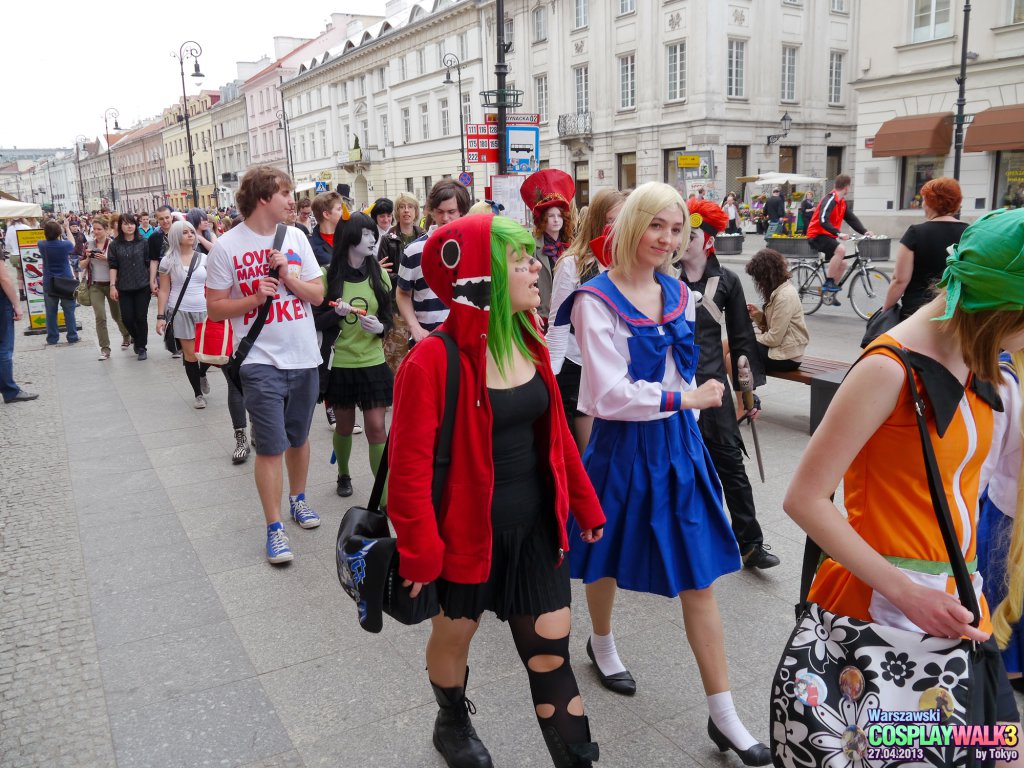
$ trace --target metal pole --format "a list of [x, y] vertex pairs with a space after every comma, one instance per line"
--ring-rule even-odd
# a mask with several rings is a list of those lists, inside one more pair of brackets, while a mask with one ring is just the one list
[[971, 0], [965, 0], [964, 7], [964, 25], [962, 37], [962, 45], [959, 76], [955, 79], [958, 84], [958, 97], [956, 102], [957, 108], [955, 120], [954, 143], [954, 161], [953, 178], [959, 182], [964, 133], [966, 70], [967, 63], [969, 27], [971, 8]]
[[83, 134], [76, 137], [76, 161], [81, 209], [79, 212], [84, 215], [85, 211], [85, 202], [84, 191], [81, 172], [80, 159], [81, 152], [87, 140]]
[[[459, 100], [458, 105], [460, 128], [460, 139], [461, 167], [462, 173], [466, 173], [466, 150], [465, 137], [464, 116], [462, 108], [462, 91], [461, 62], [455, 54], [447, 53], [441, 63], [447, 68], [455, 67], [457, 71]], [[450, 72], [446, 79], [446, 83], [450, 83]]]
[[[292, 179], [294, 184], [294, 175], [290, 145], [289, 123], [286, 111], [283, 106], [275, 115], [282, 121], [285, 136], [286, 152], [286, 161], [288, 168], [289, 175]], [[293, 199], [298, 200], [298, 193], [293, 189]]]
[[107, 155], [111, 197], [110, 201], [112, 210], [116, 210], [116, 190], [114, 185], [112, 161], [111, 146], [108, 123], [108, 116], [112, 116], [115, 120], [115, 128], [117, 128], [117, 119], [120, 113], [114, 108], [108, 108], [104, 114], [105, 136], [107, 143]]
[[[190, 129], [189, 112], [185, 85], [184, 66], [184, 58], [191, 57], [196, 60], [202, 53], [202, 48], [197, 42], [189, 40], [184, 42], [180, 47], [177, 56], [179, 63], [182, 88], [184, 120], [186, 129], [187, 147], [189, 163], [189, 169], [193, 203], [193, 207], [198, 207], [198, 194], [194, 160], [192, 137]], [[185, 46], [191, 46], [187, 50]]]
[[504, 0], [496, 0], [495, 6], [496, 22], [497, 54], [495, 67], [498, 95], [497, 121], [498, 141], [498, 175], [503, 175], [507, 173], [506, 141], [507, 127], [506, 87], [506, 78], [509, 71], [509, 67], [505, 60], [504, 15]]

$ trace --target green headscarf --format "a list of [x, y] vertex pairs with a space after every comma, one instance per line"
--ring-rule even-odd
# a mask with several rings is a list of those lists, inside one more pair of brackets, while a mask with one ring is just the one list
[[937, 320], [950, 320], [957, 306], [967, 313], [1002, 310], [1024, 310], [1024, 209], [1000, 209], [984, 215], [965, 230], [958, 244], [953, 246], [946, 262], [946, 268], [938, 287], [946, 289], [946, 312]]

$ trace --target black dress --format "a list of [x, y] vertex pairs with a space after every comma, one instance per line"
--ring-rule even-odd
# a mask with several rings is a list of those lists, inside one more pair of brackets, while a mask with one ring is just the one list
[[[502, 622], [514, 615], [536, 616], [570, 606], [571, 596], [568, 565], [560, 562], [557, 523], [551, 502], [551, 490], [544, 475], [535, 440], [535, 422], [546, 414], [549, 407], [548, 392], [540, 375], [536, 374], [527, 384], [509, 389], [487, 389], [493, 413], [492, 452], [494, 467], [494, 488], [491, 508], [492, 534], [491, 572], [487, 581], [479, 584], [460, 584], [438, 578], [437, 585], [440, 604], [447, 617], [477, 619], [486, 610], [493, 611]], [[473, 503], [471, 499], [463, 499], [462, 503]]]
[[929, 221], [910, 226], [900, 241], [905, 246], [913, 253], [913, 269], [912, 274], [901, 299], [901, 320], [906, 319], [934, 297], [934, 286], [940, 279], [945, 269], [949, 247], [959, 241], [968, 223], [959, 221]]

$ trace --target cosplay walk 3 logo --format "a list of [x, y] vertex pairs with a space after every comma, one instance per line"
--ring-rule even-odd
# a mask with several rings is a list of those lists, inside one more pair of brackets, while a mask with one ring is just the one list
[[869, 760], [898, 761], [919, 761], [923, 759], [925, 749], [929, 747], [949, 747], [974, 750], [978, 760], [1016, 760], [1018, 756], [1019, 725], [976, 725], [942, 724], [948, 715], [945, 710], [946, 702], [937, 701], [934, 709], [913, 711], [869, 710], [867, 714], [869, 723], [865, 730], [850, 736], [859, 742], [855, 750]]

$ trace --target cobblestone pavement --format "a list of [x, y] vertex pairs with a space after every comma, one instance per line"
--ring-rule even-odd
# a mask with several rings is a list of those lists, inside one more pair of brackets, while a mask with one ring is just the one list
[[[429, 739], [436, 708], [424, 672], [425, 627], [403, 628], [389, 621], [380, 635], [363, 633], [334, 573], [333, 538], [346, 503], [335, 496], [329, 430], [321, 411], [313, 419], [309, 497], [325, 523], [313, 532], [285, 523], [297, 558], [290, 566], [275, 569], [264, 561], [262, 520], [249, 464], [231, 465], [232, 437], [223, 379], [211, 371], [210, 408], [196, 412], [184, 373], [153, 338], [146, 363], [116, 349], [110, 362], [97, 363], [91, 311], [83, 309], [83, 344], [46, 348], [42, 336], [16, 338], [15, 377], [40, 400], [0, 408], [4, 460], [0, 464], [0, 766], [264, 766], [443, 766]], [[581, 588], [574, 586], [573, 658], [596, 738], [601, 744], [601, 766], [739, 766], [738, 759], [719, 755], [705, 733], [705, 702], [677, 602], [624, 592], [616, 603], [616, 633], [621, 654], [639, 682], [634, 698], [618, 697], [600, 688], [583, 648], [589, 627]], [[755, 735], [767, 740], [769, 681], [792, 624], [803, 538], [780, 509], [783, 493], [807, 439], [809, 387], [774, 380], [760, 390], [765, 410], [759, 425], [769, 481], [758, 483], [755, 466], [748, 467], [767, 541], [784, 562], [771, 572], [730, 574], [715, 585], [725, 622], [732, 687], [741, 714]], [[470, 695], [477, 707], [476, 726], [499, 766], [550, 766], [532, 711], [527, 681], [505, 625], [485, 619], [471, 653]], [[811, 353], [853, 360], [863, 326], [846, 306], [810, 317]], [[365, 440], [358, 437], [353, 455], [354, 503], [365, 499], [371, 487]]]

